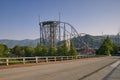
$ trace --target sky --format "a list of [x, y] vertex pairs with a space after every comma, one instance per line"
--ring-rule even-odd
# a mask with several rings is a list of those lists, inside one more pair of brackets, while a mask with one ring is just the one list
[[120, 0], [0, 0], [0, 39], [13, 39], [17, 40], [30, 39], [34, 39], [39, 38], [39, 15], [40, 17], [40, 21], [55, 20], [59, 20], [59, 12], [61, 15], [61, 21], [70, 23], [78, 32], [79, 33], [84, 33], [92, 35], [109, 35], [113, 34], [113, 35], [117, 34], [120, 30]]

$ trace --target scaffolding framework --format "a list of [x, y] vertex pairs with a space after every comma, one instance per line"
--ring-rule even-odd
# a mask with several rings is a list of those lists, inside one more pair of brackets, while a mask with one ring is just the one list
[[47, 47], [52, 46], [56, 47], [63, 44], [63, 41], [66, 41], [68, 46], [70, 46], [70, 42], [72, 42], [70, 41], [75, 42], [77, 39], [79, 43], [75, 43], [76, 46], [74, 47], [79, 48], [88, 48], [87, 44], [83, 41], [75, 28], [71, 25], [69, 23], [57, 21], [44, 21], [39, 23], [40, 29], [40, 44], [43, 46], [49, 46]]

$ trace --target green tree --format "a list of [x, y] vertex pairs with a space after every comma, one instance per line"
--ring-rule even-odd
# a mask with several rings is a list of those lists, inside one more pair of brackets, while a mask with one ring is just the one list
[[44, 56], [48, 56], [48, 47], [46, 46], [42, 46], [42, 55]]
[[69, 52], [67, 44], [67, 41], [65, 41], [62, 47], [63, 51], [63, 55], [65, 56], [69, 56]]
[[69, 52], [70, 56], [76, 56], [77, 54], [77, 52], [72, 41], [71, 40], [70, 47], [70, 51]]
[[40, 44], [37, 44], [36, 48], [35, 46], [35, 56], [42, 56], [42, 46]]
[[29, 46], [24, 46], [25, 56], [28, 57], [34, 57], [35, 56], [35, 52], [34, 48], [33, 48]]
[[64, 41], [64, 44], [58, 47], [57, 50], [57, 55], [60, 56], [69, 56], [70, 55], [69, 50], [67, 45], [67, 41]]
[[56, 56], [56, 48], [51, 45], [49, 49], [49, 52], [48, 56]]
[[24, 47], [19, 47], [21, 48], [20, 52], [20, 56], [23, 57], [25, 57], [25, 52]]
[[23, 48], [19, 47], [21, 46], [16, 45], [16, 46], [12, 48], [11, 53], [18, 57], [24, 56], [24, 52]]
[[0, 57], [8, 57], [9, 55], [9, 48], [4, 44], [0, 44]]
[[118, 52], [120, 55], [120, 46], [118, 46]]
[[113, 42], [113, 51], [110, 53], [115, 54], [117, 54], [119, 50], [119, 47], [115, 44]]
[[55, 55], [60, 56], [64, 56], [64, 52], [62, 47], [64, 46], [58, 46], [57, 50], [57, 54]]
[[99, 55], [111, 55], [111, 53], [113, 50], [113, 44], [109, 37], [107, 35], [107, 37], [103, 42], [99, 49], [98, 49], [96, 53]]

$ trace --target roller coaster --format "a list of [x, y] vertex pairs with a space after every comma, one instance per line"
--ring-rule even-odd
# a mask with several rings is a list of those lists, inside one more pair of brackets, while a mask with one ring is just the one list
[[81, 35], [79, 35], [79, 34], [75, 28], [70, 24], [66, 22], [56, 21], [42, 21], [44, 22], [39, 22], [40, 30], [40, 44], [43, 46], [48, 46], [48, 47], [52, 45], [52, 46], [57, 47], [60, 45], [62, 45], [64, 41], [66, 41], [68, 46], [69, 48], [70, 46], [71, 41], [74, 43], [75, 47], [77, 50], [78, 51], [82, 50], [90, 52], [92, 49], [81, 39]]

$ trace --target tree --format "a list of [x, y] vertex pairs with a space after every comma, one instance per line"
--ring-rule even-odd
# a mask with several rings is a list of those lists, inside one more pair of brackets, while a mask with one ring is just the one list
[[9, 48], [4, 44], [0, 44], [0, 57], [8, 57], [9, 55]]
[[67, 45], [67, 41], [65, 41], [63, 45], [58, 47], [57, 50], [57, 55], [60, 56], [67, 56], [76, 55], [77, 53], [74, 46], [72, 42], [71, 41], [70, 47], [70, 51], [68, 47], [70, 46]]
[[31, 57], [35, 56], [35, 52], [34, 48], [33, 48], [29, 46], [24, 46], [25, 56], [27, 57]]
[[119, 50], [119, 47], [115, 44], [113, 42], [113, 51], [110, 53], [115, 54], [117, 54]]
[[21, 48], [20, 53], [20, 57], [25, 57], [25, 52], [24, 47], [19, 47]]
[[24, 52], [25, 53], [23, 48], [19, 47], [21, 46], [16, 45], [16, 46], [12, 48], [11, 53], [18, 57], [24, 56]]
[[113, 44], [108, 36], [107, 37], [103, 42], [99, 49], [98, 49], [96, 53], [99, 55], [111, 55], [111, 53], [113, 50]]
[[70, 45], [70, 49], [69, 54], [72, 56], [76, 56], [77, 54], [77, 52], [72, 41], [71, 41]]
[[118, 52], [120, 55], [120, 46], [118, 46]]
[[48, 56], [56, 56], [56, 48], [51, 45], [49, 49], [49, 52]]
[[65, 41], [62, 47], [63, 52], [62, 50], [64, 56], [69, 56], [69, 52], [67, 44], [67, 41]]
[[42, 46], [40, 44], [37, 44], [36, 48], [35, 46], [35, 56], [42, 56]]
[[44, 56], [48, 56], [48, 47], [46, 46], [42, 46], [42, 55]]
[[64, 54], [63, 48], [62, 47], [64, 46], [58, 46], [57, 51], [57, 56], [63, 56]]

